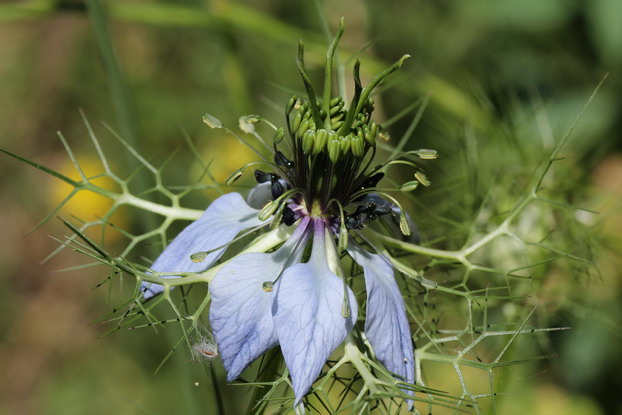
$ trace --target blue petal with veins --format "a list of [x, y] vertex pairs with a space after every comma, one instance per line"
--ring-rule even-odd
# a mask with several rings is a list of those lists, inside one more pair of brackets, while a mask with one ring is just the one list
[[[260, 225], [262, 223], [257, 217], [258, 211], [248, 206], [241, 195], [237, 193], [229, 193], [218, 198], [210, 205], [200, 218], [185, 228], [166, 248], [153, 264], [150, 269], [159, 272], [201, 272], [211, 267], [225, 251], [227, 247], [222, 247], [207, 255], [202, 262], [194, 262], [189, 258], [193, 253], [208, 251], [222, 246], [232, 241], [238, 233], [245, 229]], [[143, 298], [147, 299], [163, 291], [163, 287], [152, 283], [144, 282], [141, 287], [144, 292]]]
[[[343, 280], [330, 270], [327, 260], [327, 249], [335, 250], [333, 244], [326, 244], [326, 226], [323, 219], [315, 218], [314, 223], [314, 232], [311, 258], [308, 263], [294, 265], [286, 269], [277, 288], [272, 310], [274, 325], [284, 358], [291, 375], [295, 398], [295, 405], [299, 404], [317, 377], [329, 356], [344, 339], [353, 327], [357, 317], [357, 304], [353, 293], [349, 287], [345, 286]], [[342, 315], [342, 306], [347, 295], [350, 310], [348, 318]]]
[[378, 360], [389, 370], [404, 378], [407, 382], [414, 383], [414, 365], [413, 346], [404, 302], [394, 277], [393, 269], [386, 259], [380, 255], [368, 253], [354, 242], [349, 241], [348, 252], [355, 262], [363, 268], [367, 293], [365, 332]]
[[271, 310], [275, 290], [278, 288], [278, 281], [274, 284], [272, 292], [262, 289], [263, 282], [276, 280], [287, 266], [300, 262], [308, 236], [307, 230], [309, 219], [304, 217], [292, 236], [274, 253], [252, 253], [240, 255], [224, 266], [215, 277], [209, 287], [212, 300], [209, 316], [210, 324], [216, 338], [224, 366], [228, 373], [227, 380], [231, 381], [239, 376], [248, 365], [267, 350], [279, 344], [274, 327]]

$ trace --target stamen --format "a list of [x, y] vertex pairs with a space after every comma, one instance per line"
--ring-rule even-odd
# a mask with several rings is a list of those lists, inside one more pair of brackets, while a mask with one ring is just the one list
[[409, 192], [414, 190], [417, 189], [420, 183], [418, 180], [413, 180], [415, 181], [410, 181], [405, 183], [401, 185], [399, 190], [405, 192]]
[[340, 253], [346, 250], [348, 245], [348, 230], [345, 216], [342, 204], [336, 199], [332, 199], [328, 202], [327, 207], [333, 203], [337, 204], [340, 214], [340, 227], [338, 239], [338, 247]]
[[[290, 178], [287, 174], [288, 172], [282, 168], [287, 166], [277, 164], [267, 161], [255, 161], [246, 164], [235, 171], [226, 179], [225, 184], [230, 185], [239, 179], [246, 169], [252, 166], [261, 165], [266, 165], [274, 168], [281, 173], [280, 177], [287, 181], [290, 186], [291, 186]], [[275, 153], [275, 160], [277, 157]], [[283, 157], [287, 162], [288, 160]]]
[[288, 226], [292, 226], [296, 219], [295, 214], [295, 212], [289, 207], [285, 207], [283, 212], [282, 219], [283, 223]]
[[257, 231], [263, 227], [267, 226], [267, 224], [262, 224], [255, 227], [251, 228], [244, 232], [239, 235], [231, 241], [227, 243], [207, 251], [202, 251], [191, 254], [190, 258], [192, 262], [199, 263], [204, 261], [208, 255], [216, 251], [229, 246], [235, 243], [249, 235]]
[[256, 182], [259, 183], [264, 183], [270, 180], [271, 180], [272, 176], [270, 173], [267, 173], [260, 170], [255, 170], [254, 174]]
[[425, 173], [421, 170], [417, 170], [415, 173], [415, 177], [422, 185], [426, 186], [426, 187], [431, 185], [431, 182]]

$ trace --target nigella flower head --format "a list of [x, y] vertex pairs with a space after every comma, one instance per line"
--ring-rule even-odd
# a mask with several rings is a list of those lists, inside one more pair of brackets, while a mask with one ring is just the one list
[[[373, 120], [374, 102], [371, 93], [387, 76], [400, 67], [406, 55], [363, 87], [359, 77], [359, 61], [354, 66], [354, 94], [349, 103], [342, 97], [331, 95], [333, 54], [343, 30], [342, 26], [328, 49], [323, 97], [318, 99], [304, 67], [302, 42], [299, 49], [298, 65], [307, 93], [307, 98], [292, 97], [285, 108], [285, 128], [277, 128], [273, 138], [272, 158], [242, 167], [230, 177], [230, 184], [251, 166], [263, 165], [253, 173], [258, 184], [244, 199], [239, 193], [225, 194], [214, 201], [200, 218], [181, 232], [153, 264], [152, 270], [159, 272], [197, 272], [213, 269], [214, 276], [209, 285], [211, 300], [209, 319], [229, 381], [236, 379], [248, 365], [269, 349], [279, 345], [290, 373], [297, 406], [309, 390], [332, 352], [346, 340], [357, 323], [359, 312], [356, 296], [346, 281], [341, 265], [343, 253], [362, 268], [366, 290], [364, 334], [378, 361], [399, 378], [414, 384], [415, 374], [412, 341], [404, 303], [389, 259], [374, 250], [374, 243], [364, 234], [370, 223], [411, 240], [418, 236], [413, 222], [389, 191], [412, 191], [420, 184], [429, 185], [429, 181], [413, 159], [435, 159], [436, 153], [430, 149], [408, 152], [378, 165], [374, 164], [378, 139], [387, 133]], [[415, 167], [415, 179], [393, 190], [378, 187], [388, 166], [396, 162]], [[252, 242], [226, 262], [216, 264], [236, 236], [251, 234], [247, 231], [262, 230]], [[144, 283], [144, 298], [163, 292], [162, 286]], [[222, 126], [214, 117], [206, 116], [205, 121], [212, 127]]]

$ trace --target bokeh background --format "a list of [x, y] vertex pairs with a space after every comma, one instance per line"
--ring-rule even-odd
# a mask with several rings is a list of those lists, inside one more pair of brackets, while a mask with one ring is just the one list
[[[367, 79], [384, 64], [410, 52], [413, 57], [378, 99], [381, 116], [389, 117], [420, 98], [430, 101], [410, 146], [441, 148], [457, 157], [438, 158], [433, 178], [457, 169], [451, 164], [474, 140], [494, 147], [486, 137], [490, 131], [520, 130], [523, 141], [515, 148], [552, 148], [568, 128], [605, 74], [610, 74], [578, 125], [562, 155], [568, 159], [569, 173], [557, 178], [569, 200], [600, 214], [575, 214], [590, 242], [591, 257], [599, 271], [581, 278], [565, 274], [551, 276], [539, 304], [551, 326], [573, 328], [552, 338], [549, 347], [557, 356], [537, 363], [527, 375], [517, 369], [516, 378], [525, 377], [496, 411], [509, 414], [622, 414], [622, 344], [620, 340], [622, 245], [622, 143], [620, 139], [622, 83], [622, 3], [618, 0], [422, 0], [321, 2], [197, 0], [126, 0], [97, 2], [36, 0], [0, 2], [0, 146], [71, 176], [77, 177], [56, 133], [62, 131], [90, 175], [101, 171], [80, 114], [82, 109], [110, 154], [114, 168], [127, 173], [134, 167], [103, 123], [108, 124], [156, 164], [178, 151], [166, 172], [171, 184], [186, 184], [202, 173], [182, 138], [189, 136], [219, 181], [252, 156], [236, 141], [206, 127], [200, 120], [207, 111], [234, 127], [240, 115], [256, 113], [280, 123], [275, 105], [282, 106], [291, 92], [302, 89], [294, 64], [298, 38], [305, 39], [312, 76], [318, 76], [325, 44], [323, 15], [333, 29], [341, 15], [347, 18], [341, 52], [344, 59], [362, 47], [363, 75]], [[70, 187], [5, 155], [0, 155], [0, 414], [134, 414], [213, 413], [213, 386], [203, 367], [181, 350], [155, 376], [153, 372], [171, 347], [165, 334], [148, 329], [104, 334], [108, 328], [100, 323], [114, 304], [107, 289], [93, 289], [107, 274], [94, 269], [57, 273], [84, 260], [68, 250], [42, 264], [42, 260], [59, 245], [50, 235], [61, 238], [69, 232], [55, 217], [33, 233], [26, 234], [69, 193]], [[110, 202], [92, 195], [79, 194], [58, 215], [92, 220], [106, 212]], [[492, 171], [501, 176], [522, 166], [509, 164], [495, 170], [495, 152], [482, 150], [482, 156], [464, 164], [472, 175]], [[130, 228], [141, 225], [131, 211], [116, 214], [115, 224]], [[189, 206], [200, 209], [216, 194], [205, 191], [187, 199]], [[448, 181], [445, 204], [466, 197]], [[106, 242], [112, 251], [122, 249], [123, 240], [112, 233]], [[391, 127], [397, 137], [408, 127], [408, 118]], [[239, 390], [227, 388], [227, 396], [234, 397]], [[233, 398], [228, 412], [239, 411]], [[101, 7], [107, 20], [92, 12]], [[147, 245], [143, 255], [153, 258]]]

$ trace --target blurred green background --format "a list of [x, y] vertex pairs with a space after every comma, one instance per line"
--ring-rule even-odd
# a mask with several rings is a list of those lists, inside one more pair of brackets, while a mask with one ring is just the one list
[[[346, 31], [341, 46], [342, 59], [362, 48], [363, 76], [368, 80], [383, 65], [409, 52], [413, 56], [378, 99], [379, 115], [388, 118], [423, 96], [430, 100], [409, 147], [440, 148], [441, 156], [430, 174], [449, 213], [453, 202], [476, 206], [482, 190], [455, 189], [456, 159], [479, 184], [522, 167], [517, 159], [501, 153], [489, 137], [503, 130], [519, 141], [510, 151], [553, 148], [605, 74], [610, 74], [562, 152], [570, 168], [557, 181], [573, 204], [598, 211], [600, 215], [574, 215], [588, 229], [589, 249], [600, 273], [588, 279], [553, 273], [544, 277], [538, 293], [538, 312], [546, 313], [548, 325], [573, 329], [553, 336], [549, 348], [560, 356], [535, 363], [527, 375], [516, 368], [517, 385], [496, 409], [502, 414], [622, 414], [622, 345], [620, 340], [622, 245], [622, 144], [619, 131], [622, 126], [622, 3], [618, 0], [427, 0], [315, 2], [198, 0], [156, 1], [102, 1], [106, 23], [92, 14], [99, 2], [37, 0], [0, 2], [0, 146], [75, 177], [72, 166], [55, 132], [62, 131], [91, 175], [101, 171], [79, 112], [82, 108], [111, 157], [115, 169], [129, 173], [133, 167], [100, 120], [108, 124], [157, 164], [179, 149], [166, 175], [170, 184], [187, 184], [202, 173], [183, 141], [187, 133], [219, 181], [253, 156], [234, 140], [206, 127], [200, 119], [207, 111], [234, 127], [240, 115], [257, 113], [278, 123], [282, 120], [274, 105], [282, 106], [291, 92], [302, 90], [295, 66], [296, 41], [305, 39], [312, 76], [319, 81], [325, 40], [322, 14], [334, 29], [340, 16], [346, 17]], [[39, 262], [59, 245], [49, 235], [61, 237], [69, 232], [55, 219], [34, 233], [23, 236], [67, 195], [71, 188], [2, 154], [0, 166], [0, 414], [136, 414], [213, 413], [213, 386], [203, 367], [182, 350], [154, 376], [153, 372], [171, 347], [164, 333], [146, 329], [101, 336], [108, 329], [98, 322], [113, 306], [106, 289], [92, 290], [108, 274], [94, 270], [64, 273], [53, 272], [82, 262], [83, 258], [66, 251], [44, 264]], [[110, 207], [105, 199], [81, 193], [60, 212], [91, 221]], [[130, 211], [117, 214], [114, 223], [130, 229], [140, 225]], [[186, 200], [191, 207], [200, 209], [217, 194], [207, 191]], [[228, 386], [228, 413], [240, 413], [234, 397], [243, 390]], [[392, 125], [392, 136], [399, 137], [408, 126], [409, 118]], [[123, 241], [112, 234], [107, 241], [110, 251], [121, 250]], [[439, 232], [418, 218], [425, 240]], [[464, 160], [474, 139], [480, 158]], [[111, 45], [119, 67], [115, 68], [106, 57]], [[512, 186], [498, 190], [512, 196]], [[215, 376], [224, 377], [216, 363]], [[101, 31], [107, 23], [110, 38]], [[147, 246], [144, 255], [153, 258]]]

